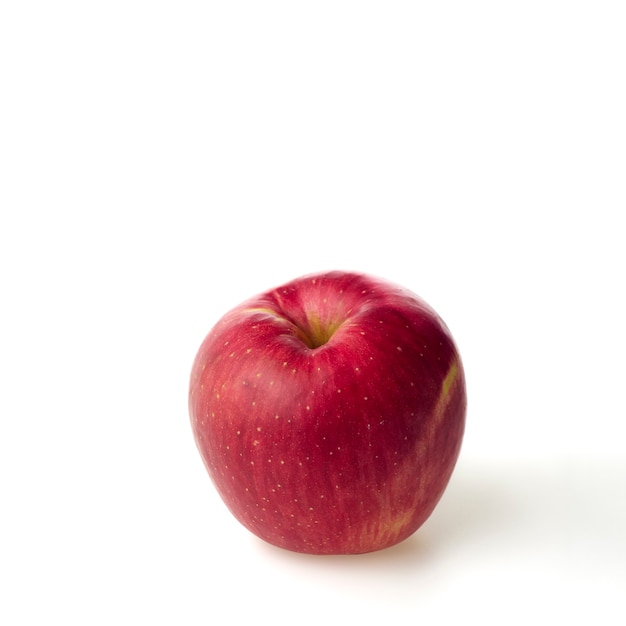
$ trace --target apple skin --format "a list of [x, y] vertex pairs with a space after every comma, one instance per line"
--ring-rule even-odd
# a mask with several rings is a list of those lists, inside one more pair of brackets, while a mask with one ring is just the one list
[[250, 299], [226, 314], [203, 340], [192, 367], [189, 395], [189, 410], [194, 437], [203, 462], [219, 494], [234, 516], [250, 531], [271, 544], [297, 552], [315, 554], [358, 554], [387, 548], [411, 536], [430, 515], [445, 490], [459, 454], [465, 426], [466, 385], [460, 356], [448, 328], [432, 308], [410, 291], [375, 277], [348, 272], [330, 272], [303, 277]]

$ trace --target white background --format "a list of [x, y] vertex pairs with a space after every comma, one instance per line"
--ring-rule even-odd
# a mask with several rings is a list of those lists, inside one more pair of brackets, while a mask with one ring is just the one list
[[[626, 620], [625, 283], [626, 125], [626, 10], [620, 1], [433, 2], [91, 2], [7, 0], [0, 9], [0, 624], [244, 624], [267, 620], [277, 624], [472, 623], [491, 624], [622, 623]], [[307, 557], [274, 549], [253, 537], [230, 516], [214, 491], [192, 441], [187, 412], [187, 376], [200, 341], [221, 315], [247, 297], [307, 272], [350, 268], [386, 277], [421, 294], [444, 317], [459, 344], [467, 372], [469, 400], [467, 435], [454, 478], [436, 511], [418, 533], [395, 549], [357, 557]]]

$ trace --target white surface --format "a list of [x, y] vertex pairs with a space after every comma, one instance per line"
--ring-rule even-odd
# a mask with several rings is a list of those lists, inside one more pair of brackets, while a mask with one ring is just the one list
[[[626, 204], [626, 21], [622, 2], [430, 3], [412, 3], [130, 2], [4, 2], [0, 14], [0, 624], [244, 624], [263, 618], [278, 624], [441, 623], [475, 620], [483, 624], [624, 623], [626, 578], [625, 332], [623, 215]], [[413, 538], [388, 552], [351, 558], [302, 557], [264, 546], [233, 520], [214, 492], [191, 439], [186, 403], [188, 372], [201, 340], [217, 318], [242, 299], [304, 273], [331, 268], [364, 270], [404, 284], [426, 298], [448, 322], [464, 356], [469, 392], [468, 430], [458, 469], [437, 511]]]

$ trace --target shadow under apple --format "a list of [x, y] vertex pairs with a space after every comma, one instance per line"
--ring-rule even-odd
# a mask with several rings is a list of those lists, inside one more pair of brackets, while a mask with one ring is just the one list
[[301, 554], [275, 547], [254, 538], [262, 552], [273, 560], [315, 567], [328, 567], [331, 563], [333, 568], [346, 569], [375, 568], [399, 573], [407, 570], [416, 570], [431, 566], [440, 555], [472, 543], [488, 540], [490, 536], [505, 531], [519, 513], [519, 505], [503, 481], [493, 478], [494, 471], [467, 468], [455, 473], [445, 493], [429, 519], [408, 539], [387, 549], [358, 555], [311, 555]]

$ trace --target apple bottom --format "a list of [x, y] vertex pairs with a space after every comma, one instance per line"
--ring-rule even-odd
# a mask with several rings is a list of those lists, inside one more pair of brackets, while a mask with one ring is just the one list
[[222, 498], [234, 516], [250, 531], [270, 544], [296, 552], [321, 555], [366, 553], [390, 547], [408, 538], [426, 521], [439, 501], [448, 483], [458, 456], [463, 435], [465, 398], [462, 371], [454, 365], [442, 386], [440, 397], [422, 421], [413, 419], [417, 429], [410, 438], [406, 436], [407, 428], [399, 428], [395, 419], [370, 420], [358, 425], [321, 420], [316, 432], [291, 430], [288, 423], [270, 430], [264, 426], [253, 430], [251, 435], [236, 427], [233, 441], [219, 430], [208, 441], [199, 430], [198, 441], [208, 472]]

